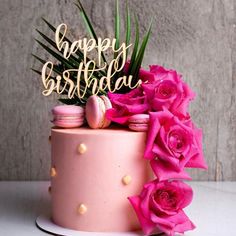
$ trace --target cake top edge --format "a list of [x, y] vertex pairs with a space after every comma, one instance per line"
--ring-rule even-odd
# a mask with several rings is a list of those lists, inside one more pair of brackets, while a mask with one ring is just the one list
[[135, 134], [146, 134], [146, 132], [142, 132], [132, 131], [130, 129], [121, 127], [112, 126], [106, 129], [92, 129], [88, 127], [72, 128], [61, 128], [53, 126], [51, 129], [52, 132], [66, 134], [87, 134], [85, 135], [94, 134], [99, 134], [97, 135], [106, 134], [128, 134], [126, 135]]

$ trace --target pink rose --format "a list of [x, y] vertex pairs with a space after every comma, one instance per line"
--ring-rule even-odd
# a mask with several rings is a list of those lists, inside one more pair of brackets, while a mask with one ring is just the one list
[[112, 104], [112, 109], [109, 109], [106, 113], [106, 118], [110, 120], [120, 124], [126, 124], [128, 120], [131, 115], [138, 114], [147, 113], [149, 109], [149, 106], [147, 102], [147, 98], [143, 91], [141, 87], [129, 91], [131, 92], [124, 94], [122, 94], [108, 93], [108, 96]]
[[163, 67], [156, 65], [157, 66], [152, 65], [154, 66], [150, 66], [150, 72], [144, 72], [144, 69], [140, 70], [140, 78], [145, 82], [142, 86], [147, 96], [153, 111], [159, 111], [165, 108], [169, 110], [174, 114], [179, 116], [180, 118], [184, 117], [184, 118], [188, 116], [187, 109], [190, 101], [194, 98], [195, 94], [191, 90], [181, 79], [181, 77], [176, 71], [172, 70], [167, 70]]
[[134, 209], [140, 222], [142, 228], [145, 235], [153, 233], [163, 232], [170, 236], [173, 236], [175, 232], [182, 233], [186, 231], [191, 230], [195, 228], [194, 224], [191, 222], [182, 209], [189, 205], [191, 203], [193, 195], [192, 189], [186, 184], [180, 181], [173, 181], [169, 182], [167, 181], [159, 182], [156, 180], [145, 185], [140, 195], [131, 197], [128, 198]]
[[204, 161], [202, 150], [202, 132], [194, 126], [190, 120], [181, 121], [175, 116], [167, 110], [157, 112], [150, 112], [150, 117], [149, 128], [145, 153], [145, 158], [151, 160], [150, 165], [151, 163], [152, 168], [159, 180], [159, 181], [163, 180], [180, 178], [185, 179], [190, 179], [189, 175], [184, 171], [184, 167], [198, 168], [202, 168], [206, 169], [207, 167]]

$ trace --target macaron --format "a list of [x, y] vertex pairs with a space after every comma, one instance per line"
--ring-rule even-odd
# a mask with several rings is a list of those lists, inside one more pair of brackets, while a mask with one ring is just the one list
[[134, 131], [143, 132], [148, 130], [149, 119], [149, 115], [147, 114], [138, 114], [131, 116], [128, 121], [129, 130], [130, 129]]
[[85, 115], [84, 108], [80, 107], [81, 106], [69, 105], [59, 105], [61, 106], [57, 106], [52, 109], [53, 119], [52, 123], [56, 126], [64, 128], [74, 128], [82, 126], [84, 122]]
[[108, 127], [110, 125], [111, 121], [106, 118], [106, 111], [112, 107], [111, 103], [108, 97], [104, 96], [101, 96], [93, 95], [89, 97], [86, 104], [85, 111], [87, 122], [90, 127], [94, 129], [100, 129]]

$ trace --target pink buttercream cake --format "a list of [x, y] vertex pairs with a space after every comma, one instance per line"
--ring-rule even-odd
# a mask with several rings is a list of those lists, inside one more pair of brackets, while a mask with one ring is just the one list
[[66, 129], [52, 128], [52, 157], [51, 180], [52, 212], [52, 218], [55, 223], [63, 227], [83, 231], [118, 232], [136, 230], [140, 228], [137, 218], [127, 198], [137, 194], [141, 191], [143, 185], [150, 179], [148, 163], [143, 158], [146, 136], [146, 132], [133, 132], [129, 130], [116, 128], [104, 129], [92, 129], [88, 128], [72, 129]]

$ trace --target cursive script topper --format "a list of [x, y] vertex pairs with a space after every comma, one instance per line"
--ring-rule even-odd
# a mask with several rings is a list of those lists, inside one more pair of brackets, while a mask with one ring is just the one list
[[[42, 82], [44, 87], [43, 94], [44, 96], [48, 96], [53, 92], [57, 92], [58, 94], [67, 93], [68, 98], [72, 99], [75, 95], [80, 98], [83, 98], [88, 90], [93, 94], [97, 94], [101, 92], [109, 91], [113, 93], [124, 86], [132, 89], [137, 87], [141, 84], [140, 80], [133, 85], [132, 81], [133, 79], [132, 75], [125, 75], [115, 79], [114, 75], [122, 71], [125, 65], [127, 54], [127, 49], [133, 45], [131, 44], [127, 45], [123, 43], [116, 49], [116, 39], [108, 39], [110, 38], [101, 39], [100, 37], [96, 40], [93, 38], [89, 39], [85, 38], [77, 40], [71, 43], [66, 39], [67, 29], [67, 25], [63, 23], [57, 27], [55, 34], [55, 41], [57, 49], [63, 53], [64, 60], [67, 60], [79, 50], [83, 55], [83, 59], [77, 62], [77, 68], [72, 67], [64, 70], [61, 74], [53, 78], [54, 65], [52, 61], [47, 61], [42, 68]], [[102, 60], [102, 54], [108, 50], [112, 50], [115, 56], [113, 60], [111, 60], [109, 64]], [[94, 51], [95, 50], [97, 51], [97, 58], [91, 60], [87, 58], [88, 54]], [[101, 75], [99, 78], [94, 74], [98, 73]], [[76, 80], [72, 79], [72, 75], [76, 77]]]

